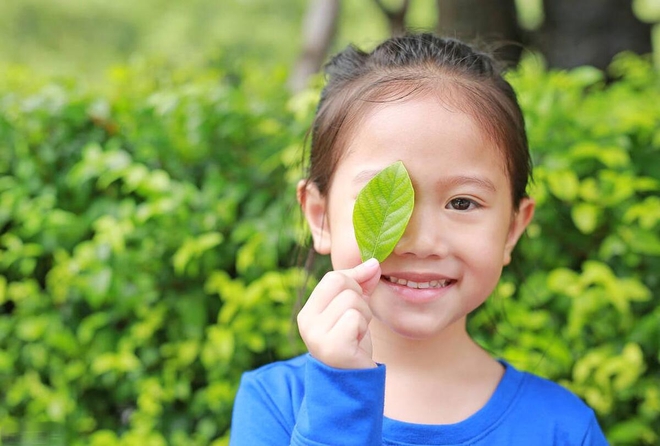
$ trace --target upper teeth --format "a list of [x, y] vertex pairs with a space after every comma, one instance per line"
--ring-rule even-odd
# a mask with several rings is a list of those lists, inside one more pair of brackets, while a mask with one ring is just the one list
[[441, 288], [447, 286], [449, 279], [434, 280], [427, 282], [416, 282], [404, 279], [394, 277], [393, 276], [386, 277], [390, 282], [405, 286], [412, 288], [424, 289], [427, 288]]

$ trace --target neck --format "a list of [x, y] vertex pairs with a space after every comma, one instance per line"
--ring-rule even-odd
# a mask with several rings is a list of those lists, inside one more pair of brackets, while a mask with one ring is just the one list
[[370, 329], [373, 345], [373, 357], [376, 362], [386, 364], [389, 370], [402, 370], [438, 373], [451, 373], [477, 361], [483, 361], [491, 357], [471, 339], [466, 330], [464, 318], [449, 326], [440, 333], [432, 337], [421, 339], [407, 338], [396, 333], [378, 321], [373, 319]]
[[384, 412], [387, 417], [397, 420], [425, 424], [450, 424], [459, 422], [467, 418], [484, 406], [491, 397], [502, 377], [504, 369], [469, 337], [465, 328], [465, 319], [458, 321], [434, 336], [421, 339], [411, 339], [398, 334], [374, 319], [370, 324], [374, 361], [387, 365]]

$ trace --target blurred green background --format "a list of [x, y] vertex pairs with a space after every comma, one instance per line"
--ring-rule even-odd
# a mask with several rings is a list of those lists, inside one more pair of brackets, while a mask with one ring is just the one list
[[[302, 270], [308, 242], [295, 201], [295, 183], [302, 175], [303, 141], [318, 97], [319, 78], [313, 78], [308, 88], [292, 94], [286, 82], [304, 45], [302, 26], [309, 3], [303, 0], [141, 1], [5, 0], [0, 5], [0, 445], [226, 445], [233, 399], [242, 371], [303, 352], [294, 324], [294, 309], [317, 281]], [[471, 333], [483, 346], [519, 367], [550, 378], [572, 389], [593, 407], [613, 445], [660, 445], [660, 172], [659, 0], [637, 0], [630, 3], [654, 48], [641, 56], [623, 51], [603, 66], [548, 67], [534, 37], [547, 23], [541, 0], [518, 0], [516, 15], [529, 50], [509, 75], [526, 115], [536, 180], [531, 190], [539, 209], [496, 293], [469, 321]], [[389, 35], [388, 21], [375, 0], [343, 1], [330, 53], [352, 42], [368, 48]], [[437, 15], [434, 1], [411, 0], [406, 22], [413, 29], [434, 29]], [[382, 0], [392, 10], [402, 2]], [[314, 271], [328, 267], [322, 259]]]
[[[193, 0], [184, 3], [167, 0], [150, 0], [139, 2], [119, 0], [113, 2], [68, 0], [49, 1], [39, 0], [7, 0], [0, 3], [0, 59], [3, 65], [15, 63], [24, 64], [46, 73], [99, 77], [112, 65], [128, 63], [132, 58], [144, 57], [165, 59], [178, 65], [204, 65], [218, 57], [230, 59], [256, 59], [267, 69], [275, 65], [289, 66], [293, 63], [301, 46], [301, 23], [306, 7], [306, 0], [289, 0], [274, 2], [262, 0]], [[387, 35], [386, 20], [371, 1], [345, 2], [342, 9], [342, 24], [336, 46], [342, 46], [355, 39], [363, 42], [376, 41]], [[423, 2], [415, 2], [423, 7]]]
[[[5, 0], [0, 5], [0, 65], [17, 64], [27, 65], [44, 74], [62, 74], [97, 79], [112, 65], [123, 64], [140, 57], [161, 58], [178, 65], [204, 65], [220, 56], [229, 59], [257, 59], [265, 68], [274, 65], [291, 66], [302, 47], [301, 23], [308, 5], [306, 0], [284, 0], [276, 2], [261, 0], [194, 0], [184, 3], [167, 0], [148, 0], [137, 2], [126, 0], [107, 2], [96, 0]], [[334, 52], [350, 43], [370, 47], [388, 35], [387, 19], [373, 0], [341, 2], [340, 22], [332, 48]], [[435, 1], [427, 0], [412, 0], [406, 19], [411, 29], [433, 29], [437, 21]], [[543, 22], [542, 0], [516, 0], [520, 25], [525, 30], [537, 30]], [[655, 25], [660, 21], [660, 0], [633, 0], [631, 4], [637, 16], [643, 21]], [[656, 49], [660, 44], [660, 30], [654, 25], [653, 37]], [[399, 4], [399, 0], [384, 0], [385, 4], [393, 7]]]

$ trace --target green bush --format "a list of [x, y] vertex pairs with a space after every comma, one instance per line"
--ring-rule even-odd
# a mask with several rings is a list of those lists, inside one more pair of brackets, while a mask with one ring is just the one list
[[51, 82], [33, 87], [25, 73], [11, 72], [0, 100], [0, 227], [0, 389], [0, 433], [7, 439], [25, 437], [21, 432], [52, 431], [67, 445], [88, 444], [209, 445], [227, 432], [233, 399], [241, 372], [258, 364], [302, 350], [291, 329], [292, 307], [305, 275], [291, 261], [296, 252], [290, 214], [294, 204], [291, 176], [306, 124], [287, 108], [283, 73], [260, 74], [256, 68], [239, 74], [213, 70], [192, 76], [154, 65], [115, 70], [103, 94], [93, 94], [70, 82]]
[[[104, 87], [87, 88], [75, 81], [46, 79], [18, 70], [5, 73], [0, 86], [0, 383], [0, 438], [24, 443], [48, 437], [53, 445], [221, 445], [227, 442], [232, 403], [241, 372], [265, 363], [302, 352], [293, 322], [293, 306], [307, 279], [296, 263], [302, 223], [293, 198], [302, 144], [314, 104], [314, 91], [289, 99], [283, 86], [285, 72], [261, 72], [258, 66], [188, 73], [155, 64], [114, 69]], [[657, 444], [660, 421], [660, 311], [654, 303], [660, 289], [660, 162], [660, 77], [646, 59], [621, 55], [610, 68], [617, 81], [608, 85], [600, 72], [584, 67], [568, 72], [547, 72], [528, 60], [511, 76], [526, 114], [536, 169], [532, 194], [538, 203], [537, 215], [495, 295], [469, 322], [471, 331], [484, 346], [522, 368], [555, 379], [578, 393], [595, 409], [612, 444]]]
[[531, 193], [538, 205], [535, 219], [518, 249], [515, 263], [506, 272], [496, 294], [470, 323], [484, 345], [523, 368], [554, 379], [581, 395], [596, 411], [611, 444], [658, 444], [660, 419], [660, 306], [656, 305], [660, 291], [660, 76], [647, 59], [622, 54], [612, 62], [609, 75], [618, 81], [608, 84], [603, 73], [586, 66], [567, 72], [546, 72], [529, 60], [510, 77], [524, 110], [535, 164], [535, 180]]

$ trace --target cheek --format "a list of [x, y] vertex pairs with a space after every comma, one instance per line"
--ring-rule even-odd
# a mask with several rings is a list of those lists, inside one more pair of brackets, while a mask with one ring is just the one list
[[491, 270], [494, 268], [501, 268], [504, 250], [508, 232], [508, 226], [500, 224], [492, 224], [476, 228], [468, 234], [460, 238], [462, 246], [461, 250], [463, 254], [471, 259], [469, 262], [479, 269]]
[[472, 238], [471, 242], [465, 245], [462, 251], [462, 260], [465, 266], [466, 280], [465, 282], [470, 290], [467, 294], [470, 298], [466, 299], [467, 311], [472, 311], [481, 305], [492, 293], [501, 277], [503, 265], [504, 240], [504, 236], [501, 231], [485, 231], [481, 236]]
[[352, 220], [353, 201], [348, 201], [342, 202], [332, 202], [333, 206], [329, 221], [329, 229], [331, 240], [331, 251], [330, 255], [332, 264], [334, 270], [340, 270], [352, 268], [362, 263], [359, 250], [355, 236]]
[[335, 252], [331, 253], [331, 260], [333, 271], [351, 269], [362, 263], [359, 253], [360, 252], [356, 250], [355, 252], [348, 255], [346, 255], [343, 253], [339, 255], [335, 254]]
[[340, 235], [333, 233], [331, 252], [331, 261], [334, 270], [342, 270], [352, 268], [362, 263], [358, 246], [352, 231], [347, 231]]

